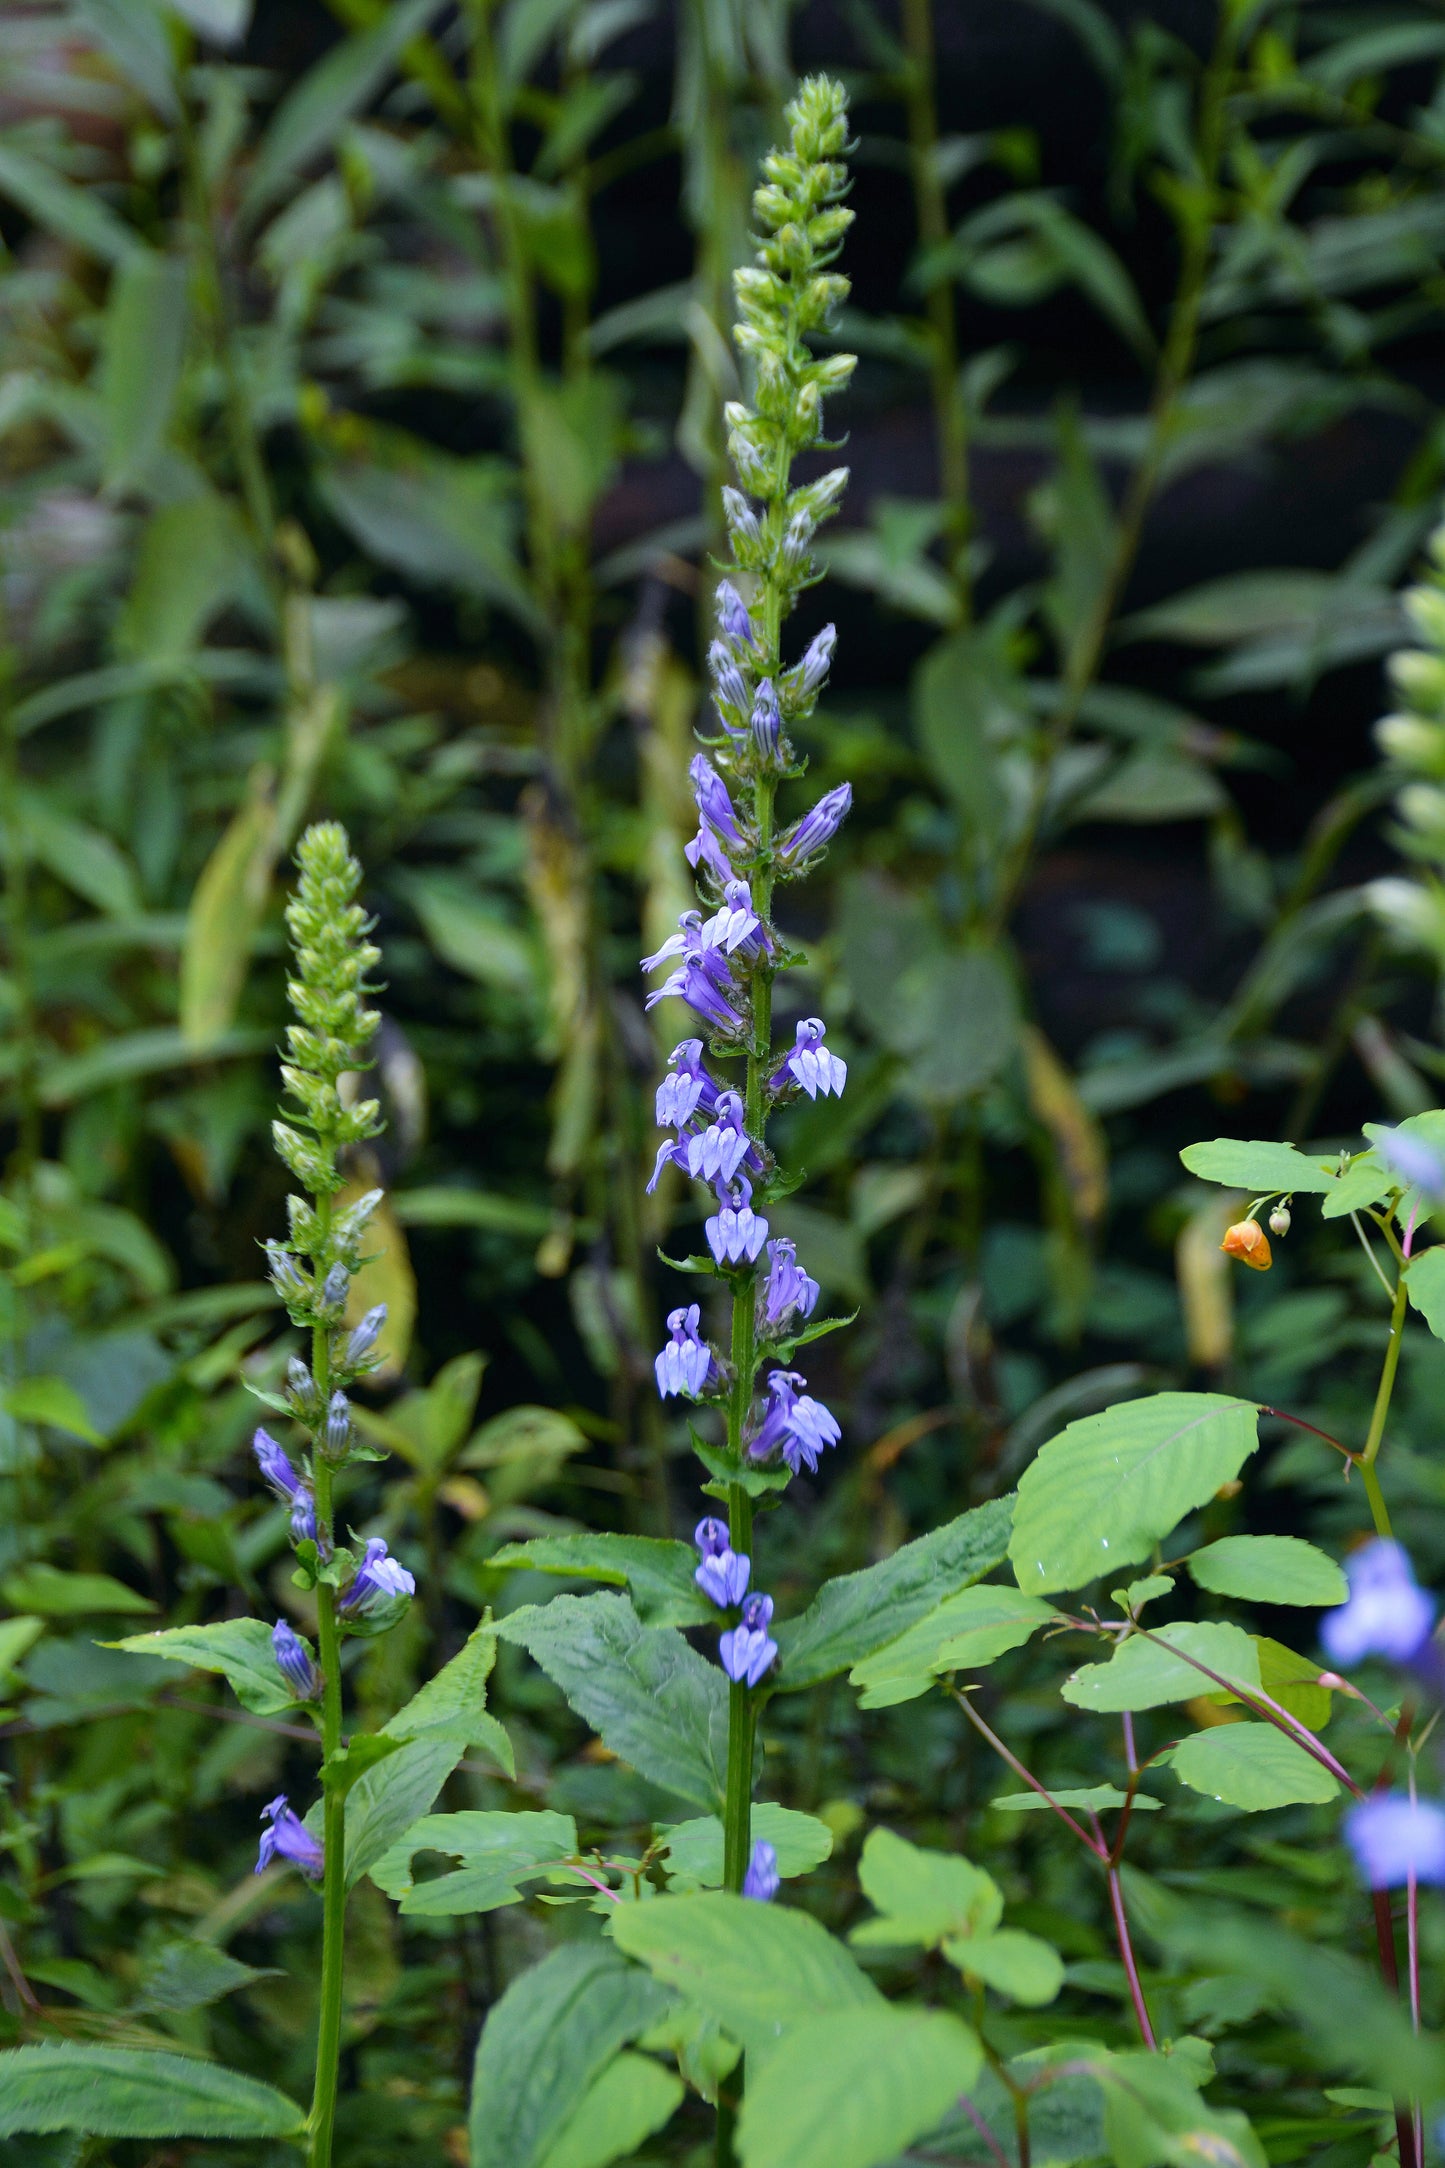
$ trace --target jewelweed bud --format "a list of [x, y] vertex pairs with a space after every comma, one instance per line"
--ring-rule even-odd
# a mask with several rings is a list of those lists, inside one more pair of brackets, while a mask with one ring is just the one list
[[1292, 1216], [1289, 1207], [1280, 1203], [1270, 1212], [1269, 1223], [1270, 1230], [1277, 1238], [1283, 1238], [1289, 1233], [1292, 1222]]
[[1220, 1246], [1224, 1252], [1254, 1270], [1268, 1271], [1272, 1264], [1272, 1254], [1268, 1238], [1257, 1222], [1247, 1219], [1232, 1225], [1227, 1229]]

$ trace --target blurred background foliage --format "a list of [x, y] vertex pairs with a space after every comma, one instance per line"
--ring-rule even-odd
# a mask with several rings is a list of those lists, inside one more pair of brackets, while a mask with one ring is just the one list
[[[786, 1148], [811, 1178], [776, 1218], [859, 1328], [818, 1347], [812, 1381], [844, 1418], [847, 1452], [773, 1541], [768, 1583], [792, 1597], [1001, 1488], [1063, 1422], [1141, 1389], [1218, 1380], [1348, 1433], [1383, 1332], [1366, 1260], [1301, 1228], [1267, 1281], [1228, 1277], [1219, 1196], [1182, 1177], [1178, 1146], [1216, 1130], [1330, 1143], [1439, 1101], [1440, 658], [1399, 666], [1408, 716], [1374, 744], [1389, 652], [1440, 629], [1400, 604], [1438, 513], [1445, 454], [1445, 25], [1431, 7], [1048, 0], [460, 0], [77, 0], [9, 6], [0, 19], [0, 846], [5, 1400], [0, 1415], [5, 2023], [219, 2050], [295, 2086], [315, 1909], [301, 1884], [249, 1879], [255, 1813], [286, 1765], [287, 1728], [226, 1713], [99, 1645], [132, 1618], [287, 1605], [282, 1514], [249, 1478], [250, 1384], [273, 1383], [290, 1349], [257, 1250], [283, 1192], [268, 1138], [283, 1010], [280, 905], [300, 824], [321, 813], [349, 824], [386, 961], [380, 1081], [390, 1126], [355, 1183], [385, 1183], [384, 1242], [356, 1297], [391, 1305], [387, 1374], [367, 1417], [407, 1472], [353, 1505], [417, 1567], [426, 1598], [361, 1680], [380, 1706], [458, 1643], [480, 1610], [526, 1593], [487, 1562], [505, 1539], [579, 1525], [676, 1532], [695, 1517], [681, 1428], [651, 1391], [680, 1188], [644, 1200], [654, 1073], [681, 1024], [643, 1014], [637, 965], [686, 901], [687, 769], [720, 530], [721, 404], [739, 385], [728, 329], [752, 174], [797, 71], [826, 66], [851, 84], [857, 135], [847, 510], [800, 628], [841, 623], [835, 691], [807, 733], [813, 783], [853, 782], [853, 819], [795, 907], [815, 1007], [851, 1065], [842, 1111], [796, 1110]], [[359, 1894], [347, 2164], [452, 2160], [478, 2016], [545, 1935], [545, 1914], [394, 1927]], [[957, 1843], [994, 1780], [942, 1705], [860, 1717], [838, 1695], [780, 1704], [767, 1788], [833, 1822], [839, 1848], [816, 1899], [838, 1923], [852, 1904], [848, 1843], [867, 1815]], [[1219, 2058], [1276, 2158], [1369, 2158], [1369, 2105], [1320, 2106], [1306, 2047], [1251, 2002], [1181, 1984], [1181, 2022], [1250, 2040]], [[520, 1791], [463, 1769], [456, 1803], [549, 1798], [619, 1843], [661, 1809], [641, 1779], [595, 1758], [551, 1687], [504, 1656], [496, 1704], [519, 1742]], [[1308, 1809], [1226, 1868], [1202, 1802], [1171, 1819], [1174, 1866], [1329, 1932], [1353, 1904]], [[1110, 2035], [1123, 1993], [1075, 1865], [1000, 1820], [991, 1842], [1073, 1964], [1071, 2024]], [[1280, 1431], [1251, 1497], [1217, 1519], [1344, 1540], [1365, 1518], [1330, 1454]], [[1408, 1348], [1391, 1501], [1425, 1572], [1445, 1564], [1434, 1431], [1445, 1355]], [[1024, 1655], [999, 1668], [1012, 1736], [1079, 1774]]]

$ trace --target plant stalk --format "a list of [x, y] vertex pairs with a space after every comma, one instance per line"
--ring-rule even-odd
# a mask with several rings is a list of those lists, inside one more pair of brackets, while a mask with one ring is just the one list
[[[323, 1944], [314, 2093], [308, 2125], [310, 2168], [330, 2168], [337, 2101], [344, 1997], [345, 1875], [345, 1794], [325, 1788], [323, 1794]], [[323, 1580], [317, 1586], [319, 1656], [323, 1677], [322, 1720], [323, 1771], [342, 1745], [342, 1688], [335, 1588]], [[318, 1539], [325, 1552], [334, 1544], [333, 1474], [317, 1445], [313, 1461]], [[322, 1414], [316, 1437], [322, 1436], [330, 1393], [329, 1330], [318, 1322], [312, 1333], [312, 1373]], [[316, 1209], [324, 1240], [329, 1231], [333, 1199], [328, 1195], [318, 1197]]]

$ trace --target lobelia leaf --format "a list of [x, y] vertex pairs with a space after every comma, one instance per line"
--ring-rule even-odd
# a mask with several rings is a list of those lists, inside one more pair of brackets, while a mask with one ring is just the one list
[[1199, 1663], [1247, 1688], [1262, 1685], [1255, 1642], [1239, 1627], [1226, 1623], [1182, 1623], [1161, 1627], [1153, 1638], [1135, 1634], [1123, 1641], [1109, 1661], [1085, 1665], [1068, 1677], [1060, 1690], [1064, 1699], [1075, 1706], [1100, 1711], [1134, 1711], [1191, 1699], [1214, 1688], [1215, 1682], [1197, 1667]]
[[1306, 1606], [1334, 1606], [1346, 1601], [1349, 1586], [1341, 1568], [1326, 1554], [1301, 1538], [1282, 1536], [1241, 1536], [1221, 1539], [1193, 1554], [1187, 1562], [1190, 1575], [1201, 1588], [1245, 1601]]
[[401, 1742], [380, 1733], [360, 1733], [352, 1736], [347, 1745], [323, 1761], [321, 1772], [323, 1791], [346, 1797], [363, 1774], [401, 1750]]
[[960, 1591], [913, 1625], [904, 1635], [851, 1669], [849, 1682], [863, 1689], [859, 1705], [867, 1709], [888, 1706], [916, 1697], [930, 1687], [938, 1673], [982, 1667], [1001, 1654], [1021, 1645], [1056, 1615], [1051, 1605], [1017, 1590], [991, 1585], [976, 1585]]
[[179, 1940], [166, 1944], [140, 1973], [138, 2010], [179, 2014], [209, 2006], [218, 2000], [258, 1980], [283, 1976], [274, 1968], [255, 1968], [240, 1962], [212, 1943], [196, 1940]]
[[603, 1942], [565, 1944], [513, 1982], [488, 2014], [476, 2050], [470, 2111], [471, 2168], [540, 2168], [618, 2049], [657, 2022], [671, 1999], [647, 1973], [628, 1965]]
[[[751, 1841], [767, 1841], [775, 1850], [778, 1873], [786, 1880], [809, 1872], [832, 1855], [833, 1831], [816, 1817], [767, 1802], [753, 1802], [750, 1814]], [[721, 1888], [724, 1876], [724, 1828], [718, 1816], [709, 1816], [677, 1824], [665, 1832], [669, 1888], [678, 1895], [700, 1888]]]
[[1223, 1803], [1252, 1813], [1298, 1803], [1323, 1803], [1335, 1798], [1339, 1789], [1336, 1779], [1300, 1744], [1269, 1723], [1243, 1722], [1215, 1725], [1182, 1741], [1171, 1756], [1173, 1769], [1180, 1782]]
[[719, 1666], [708, 1662], [671, 1628], [645, 1628], [625, 1595], [601, 1594], [580, 1598], [562, 1595], [543, 1607], [527, 1606], [497, 1623], [497, 1634], [526, 1648], [613, 1752], [652, 1782], [710, 1810], [723, 1805], [727, 1759], [727, 1681]]
[[[346, 1885], [351, 1889], [416, 1822], [428, 1812], [466, 1748], [460, 1729], [440, 1726], [407, 1740], [384, 1759], [365, 1770], [350, 1787], [346, 1803]], [[306, 1823], [315, 1835], [321, 1835], [321, 1811], [319, 1803], [308, 1812]]]
[[224, 1676], [244, 1707], [261, 1716], [276, 1715], [294, 1706], [294, 1696], [276, 1667], [270, 1628], [257, 1619], [233, 1619], [209, 1625], [160, 1630], [131, 1636], [107, 1645], [127, 1653], [160, 1658]]
[[895, 1640], [938, 1605], [1001, 1564], [1006, 1555], [1015, 1501], [1010, 1497], [992, 1501], [907, 1544], [876, 1565], [830, 1580], [801, 1617], [774, 1626], [782, 1658], [777, 1684], [778, 1691], [798, 1691], [851, 1668]]
[[860, 1856], [859, 1883], [880, 1916], [853, 1929], [849, 1941], [862, 1946], [936, 1945], [949, 1937], [968, 1937], [993, 1931], [1002, 1916], [1003, 1898], [993, 1878], [963, 1857], [930, 1851], [913, 1845], [884, 1827], [870, 1831]]
[[1256, 1194], [1295, 1192], [1328, 1194], [1339, 1178], [1336, 1170], [1284, 1143], [1218, 1138], [1186, 1147], [1179, 1156], [1186, 1169], [1200, 1179]]
[[604, 2168], [621, 2158], [631, 2159], [647, 2138], [667, 2123], [685, 2096], [682, 2081], [647, 2055], [623, 2051], [603, 2069], [543, 2159], [541, 2168]]
[[639, 1617], [647, 1626], [682, 1626], [715, 1622], [718, 1614], [694, 1581], [698, 1554], [692, 1545], [674, 1540], [603, 1533], [541, 1538], [504, 1545], [488, 1562], [495, 1567], [520, 1567], [604, 1582], [628, 1589]]
[[[434, 1916], [484, 1912], [521, 1899], [518, 1882], [577, 1852], [577, 1831], [572, 1817], [556, 1813], [466, 1810], [454, 1813], [426, 1816], [411, 1825], [369, 1868], [370, 1878], [408, 1914]], [[445, 1853], [459, 1863], [454, 1871], [419, 1884], [413, 1880], [413, 1861], [419, 1852]]]
[[1020, 1483], [1008, 1552], [1020, 1587], [1033, 1594], [1081, 1587], [1101, 1573], [1146, 1558], [1157, 1542], [1236, 1474], [1257, 1445], [1257, 1405], [1223, 1394], [1167, 1392], [1117, 1406], [1075, 1422], [1043, 1446]]
[[982, 2048], [972, 2029], [948, 2012], [881, 2006], [812, 2017], [792, 2029], [759, 2070], [751, 2064], [737, 2132], [742, 2168], [870, 2168], [895, 2158], [940, 2121], [977, 2078], [983, 2062]]
[[22, 2132], [78, 2131], [101, 2137], [208, 2137], [241, 2139], [290, 2138], [302, 2132], [303, 2110], [270, 2086], [196, 2057], [66, 2042], [0, 2050], [0, 2137]]
[[812, 1916], [718, 1891], [619, 1907], [613, 1917], [613, 1937], [619, 1948], [640, 1960], [657, 1977], [714, 2018], [760, 2060], [790, 2027], [822, 2012], [885, 2007], [880, 1993], [845, 1950]]
[[52, 1377], [32, 1377], [12, 1386], [2, 1396], [6, 1413], [18, 1421], [59, 1429], [93, 1446], [105, 1442], [90, 1420], [85, 1403], [73, 1386], [63, 1379]]

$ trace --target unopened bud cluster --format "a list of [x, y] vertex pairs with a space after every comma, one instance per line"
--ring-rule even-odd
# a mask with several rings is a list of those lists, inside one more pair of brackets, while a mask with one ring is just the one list
[[1426, 950], [1445, 968], [1445, 697], [1445, 530], [1443, 526], [1432, 536], [1424, 581], [1404, 592], [1402, 605], [1421, 644], [1394, 654], [1389, 665], [1390, 681], [1402, 707], [1376, 725], [1377, 744], [1401, 777], [1394, 803], [1398, 819], [1393, 841], [1425, 870], [1425, 878], [1388, 876], [1369, 883], [1365, 892], [1374, 911], [1403, 945]]

